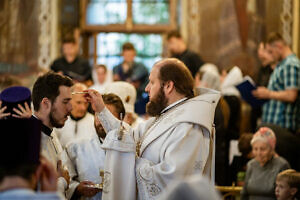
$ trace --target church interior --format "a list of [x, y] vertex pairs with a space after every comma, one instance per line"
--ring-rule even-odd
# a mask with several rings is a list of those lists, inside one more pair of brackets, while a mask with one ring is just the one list
[[[98, 134], [101, 145], [106, 143], [98, 133], [95, 106], [85, 100], [89, 89], [97, 90], [99, 94], [113, 93], [123, 101], [125, 115], [119, 113], [114, 116], [120, 118], [122, 128], [123, 121], [135, 128], [151, 119], [148, 110], [148, 101], [151, 101], [149, 84], [153, 84], [149, 77], [156, 64], [169, 58], [177, 58], [190, 71], [195, 91], [200, 87], [208, 88], [219, 93], [221, 97], [214, 112], [214, 133], [211, 146], [213, 163], [210, 181], [217, 196], [204, 196], [202, 187], [211, 187], [206, 183], [185, 182], [192, 188], [190, 192], [184, 185], [177, 185], [177, 193], [160, 195], [161, 190], [166, 190], [169, 182], [147, 187], [150, 196], [141, 197], [143, 191], [137, 186], [138, 199], [262, 199], [300, 199], [300, 152], [298, 148], [300, 143], [300, 1], [296, 0], [60, 0], [0, 0], [0, 121], [6, 121], [3, 107], [6, 100], [7, 89], [20, 86], [29, 89], [32, 100], [17, 111], [18, 118], [36, 116], [34, 88], [37, 78], [51, 71], [70, 78], [74, 84], [71, 88], [72, 96], [68, 119], [63, 127], [51, 122], [57, 134], [62, 151], [66, 151], [72, 162], [79, 162], [70, 141], [81, 138], [93, 138]], [[106, 172], [100, 173], [96, 169], [97, 180], [89, 179], [94, 183], [94, 188], [101, 185], [101, 190], [78, 193], [79, 187], [75, 189], [74, 195], [68, 196], [66, 191], [66, 199], [78, 199], [82, 196], [92, 199], [120, 199], [105, 194]], [[280, 180], [288, 180], [290, 192], [288, 197], [281, 197]], [[98, 157], [100, 168], [104, 168], [105, 153], [101, 152]], [[136, 145], [143, 149], [142, 142], [147, 140], [148, 129]], [[4, 179], [0, 172], [0, 200]], [[96, 160], [83, 162], [87, 165], [96, 165]], [[21, 98], [15, 92], [11, 102]], [[110, 97], [103, 95], [104, 104], [108, 101]], [[291, 186], [289, 179], [292, 175], [295, 184]], [[84, 125], [79, 125], [82, 120], [90, 120]], [[50, 120], [58, 114], [53, 111]], [[0, 134], [10, 134], [2, 129]], [[77, 168], [78, 177], [83, 176]], [[92, 177], [92, 169], [87, 177]], [[195, 198], [191, 198], [190, 194], [195, 194]], [[137, 185], [142, 180], [137, 178]], [[93, 146], [91, 141], [87, 146]], [[184, 165], [193, 165], [188, 162]], [[154, 160], [151, 165], [156, 165]], [[155, 169], [150, 173], [156, 173]]]

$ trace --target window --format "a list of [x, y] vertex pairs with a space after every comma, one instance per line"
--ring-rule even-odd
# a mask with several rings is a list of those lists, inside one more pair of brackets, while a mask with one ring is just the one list
[[136, 24], [149, 24], [153, 25], [158, 24], [169, 24], [170, 19], [169, 6], [169, 1], [153, 1], [141, 0], [139, 1], [133, 1], [132, 3], [133, 23]]
[[122, 59], [121, 54], [121, 47], [124, 42], [129, 42], [133, 43], [136, 49], [137, 53], [136, 61], [143, 62], [148, 69], [150, 69], [156, 61], [160, 59], [162, 54], [163, 43], [162, 34], [167, 32], [176, 28], [176, 0], [81, 0], [81, 16], [80, 23], [81, 29], [85, 34], [87, 43], [83, 46], [87, 47], [84, 54], [92, 56], [93, 62], [100, 64], [106, 64], [110, 70], [114, 66], [120, 63]]
[[160, 34], [136, 34], [114, 33], [101, 33], [97, 35], [97, 63], [106, 64], [108, 68], [112, 69], [113, 67], [122, 62], [121, 53], [121, 48], [124, 42], [131, 42], [135, 47], [137, 55], [135, 59], [138, 62], [142, 62], [150, 70], [155, 62], [161, 59], [162, 49], [162, 38]]
[[82, 17], [80, 22], [82, 30], [88, 31], [109, 32], [164, 32], [176, 28], [176, 0], [82, 0], [81, 3], [81, 13]]
[[92, 1], [88, 1], [87, 7], [86, 18], [86, 24], [91, 25], [97, 25], [116, 24], [120, 24], [125, 23], [126, 19], [127, 11], [127, 5], [126, 0], [113, 1], [95, 0], [90, 0]]

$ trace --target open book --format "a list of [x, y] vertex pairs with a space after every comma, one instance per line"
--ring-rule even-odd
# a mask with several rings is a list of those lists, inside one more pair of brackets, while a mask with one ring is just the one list
[[244, 81], [237, 85], [236, 86], [236, 87], [239, 91], [242, 98], [253, 107], [258, 107], [263, 105], [267, 100], [263, 99], [259, 99], [253, 96], [252, 93], [253, 90], [257, 90], [255, 89], [257, 88], [253, 80], [249, 76], [245, 76], [243, 80]]

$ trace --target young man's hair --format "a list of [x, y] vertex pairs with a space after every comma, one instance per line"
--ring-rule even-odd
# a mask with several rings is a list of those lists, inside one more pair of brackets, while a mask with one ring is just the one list
[[135, 51], [134, 45], [132, 43], [128, 42], [124, 43], [122, 46], [122, 50], [123, 52], [127, 50], [131, 50]]
[[238, 141], [238, 148], [240, 152], [241, 152], [243, 156], [247, 156], [252, 150], [251, 141], [253, 137], [253, 134], [251, 133], [243, 133], [240, 137]]
[[120, 98], [120, 97], [112, 93], [107, 93], [109, 94], [103, 94], [102, 97], [105, 104], [112, 105], [115, 107], [119, 117], [120, 119], [120, 114], [122, 114], [124, 120], [125, 113], [125, 109], [121, 99]]
[[106, 74], [107, 70], [107, 69], [106, 65], [102, 64], [98, 64], [100, 65], [95, 65], [94, 69], [97, 70], [101, 68], [103, 68]]
[[73, 82], [69, 77], [61, 75], [57, 73], [50, 71], [43, 75], [38, 78], [34, 84], [32, 92], [32, 100], [35, 112], [36, 111], [38, 111], [40, 107], [40, 104], [43, 98], [48, 98], [53, 104], [57, 96], [59, 96], [59, 88], [60, 86], [64, 86], [71, 87], [73, 84]]
[[71, 43], [76, 44], [76, 41], [74, 37], [70, 35], [66, 35], [63, 39], [62, 42], [62, 44]]
[[193, 93], [194, 84], [194, 80], [189, 70], [185, 65], [185, 64], [177, 59], [173, 58], [168, 58], [170, 59], [165, 59], [156, 63], [160, 66], [159, 73], [159, 78], [161, 82], [161, 84], [163, 84], [169, 81], [172, 81], [177, 92], [181, 94], [185, 95], [185, 97], [190, 98], [194, 97], [194, 91]]
[[0, 166], [0, 183], [2, 182], [5, 177], [16, 176], [22, 177], [24, 179], [28, 181], [30, 181], [32, 177], [32, 176], [35, 172], [37, 170], [38, 164], [21, 164], [18, 166]]
[[181, 34], [179, 33], [181, 32], [174, 30], [176, 31], [172, 31], [167, 34], [167, 40], [171, 39], [173, 37], [178, 38], [182, 38]]
[[267, 42], [265, 43], [270, 44], [271, 44], [275, 42], [280, 41], [284, 43], [285, 44], [286, 44], [281, 34], [277, 32], [273, 32], [269, 34], [267, 38]]

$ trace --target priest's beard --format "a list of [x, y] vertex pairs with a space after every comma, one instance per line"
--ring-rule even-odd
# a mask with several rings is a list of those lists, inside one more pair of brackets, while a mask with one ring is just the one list
[[146, 106], [146, 112], [151, 116], [156, 116], [160, 115], [161, 111], [165, 108], [167, 107], [167, 101], [168, 101], [164, 93], [163, 88], [164, 87], [161, 87], [157, 94], [154, 98], [154, 99], [148, 102]]

